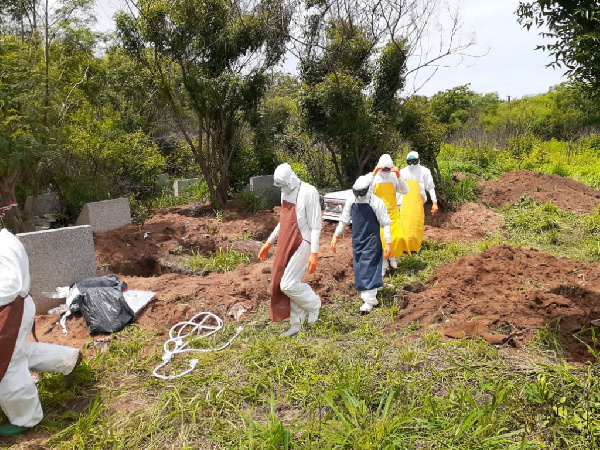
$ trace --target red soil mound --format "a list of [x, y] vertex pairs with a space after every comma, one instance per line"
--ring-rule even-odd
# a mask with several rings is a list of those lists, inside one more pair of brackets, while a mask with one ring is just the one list
[[404, 324], [417, 323], [423, 325], [442, 324], [447, 334], [454, 337], [462, 331], [468, 336], [476, 331], [470, 321], [476, 321], [491, 331], [496, 331], [504, 335], [513, 335], [514, 340], [522, 342], [530, 338], [532, 334], [526, 332], [556, 320], [572, 357], [577, 358], [579, 353], [585, 356], [585, 351], [571, 335], [590, 326], [591, 321], [600, 317], [600, 264], [587, 264], [563, 258], [558, 258], [532, 249], [516, 248], [505, 245], [496, 245], [476, 256], [462, 258], [450, 265], [443, 267], [426, 283], [427, 289], [417, 293], [401, 292], [399, 296], [407, 306], [400, 322]]
[[563, 210], [579, 213], [592, 213], [600, 203], [600, 191], [568, 178], [543, 173], [522, 170], [515, 172], [504, 173], [497, 181], [479, 181], [479, 199], [494, 207], [502, 207], [513, 203], [522, 196], [525, 195], [541, 203], [551, 202]]

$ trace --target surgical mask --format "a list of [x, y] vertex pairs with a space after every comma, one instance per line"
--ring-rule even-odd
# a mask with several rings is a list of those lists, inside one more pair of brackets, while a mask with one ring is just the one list
[[281, 192], [285, 195], [287, 195], [291, 193], [293, 189], [292, 189], [290, 185], [280, 186]]

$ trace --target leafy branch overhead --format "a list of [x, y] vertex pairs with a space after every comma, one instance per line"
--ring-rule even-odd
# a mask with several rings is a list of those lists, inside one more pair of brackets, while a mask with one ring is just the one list
[[554, 61], [548, 65], [560, 68], [565, 67], [567, 75], [588, 86], [595, 96], [600, 89], [600, 54], [598, 50], [600, 46], [600, 4], [595, 1], [555, 0], [540, 0], [531, 2], [521, 2], [516, 12], [520, 24], [529, 30], [533, 26], [542, 29], [539, 35], [546, 39], [550, 39], [549, 43], [540, 44], [537, 48], [547, 52], [554, 57]]

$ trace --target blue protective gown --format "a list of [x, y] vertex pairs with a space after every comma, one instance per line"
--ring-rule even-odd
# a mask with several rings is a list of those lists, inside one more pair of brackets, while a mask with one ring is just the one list
[[352, 234], [353, 256], [353, 265], [355, 273], [355, 286], [358, 291], [364, 291], [383, 287], [382, 272], [383, 252], [380, 234], [380, 225], [376, 215], [371, 206], [367, 203], [354, 203], [352, 206]]

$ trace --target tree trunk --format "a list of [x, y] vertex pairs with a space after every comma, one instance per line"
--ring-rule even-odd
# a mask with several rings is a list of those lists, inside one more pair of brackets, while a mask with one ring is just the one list
[[[12, 175], [8, 175], [0, 176], [0, 198], [1, 206], [6, 206], [12, 202], [16, 201], [15, 188], [20, 177], [21, 170], [19, 169]], [[22, 219], [19, 208], [11, 208], [6, 214], [3, 220], [6, 227], [14, 233], [19, 233], [27, 231], [25, 224]]]

